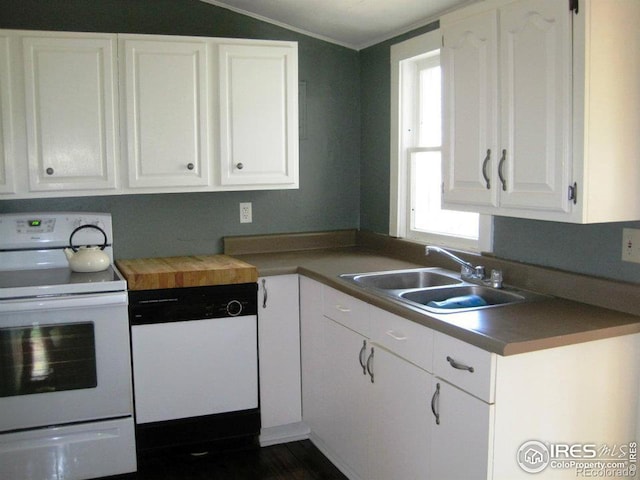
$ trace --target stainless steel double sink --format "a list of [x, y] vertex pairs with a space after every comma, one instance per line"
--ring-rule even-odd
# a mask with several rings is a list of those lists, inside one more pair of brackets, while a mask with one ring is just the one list
[[[471, 311], [499, 306], [539, 300], [547, 297], [543, 295], [523, 290], [506, 287], [498, 289], [483, 285], [478, 285], [462, 281], [460, 273], [440, 268], [429, 267], [422, 268], [382, 272], [375, 272], [352, 274], [342, 274], [341, 278], [357, 286], [381, 295], [392, 298], [429, 312], [441, 314]], [[478, 296], [483, 300], [482, 305], [466, 306], [464, 300], [469, 300], [469, 296]], [[461, 298], [460, 306], [439, 306]]]

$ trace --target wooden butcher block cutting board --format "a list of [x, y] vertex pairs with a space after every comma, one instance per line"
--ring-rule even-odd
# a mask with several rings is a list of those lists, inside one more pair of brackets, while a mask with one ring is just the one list
[[256, 282], [258, 277], [257, 268], [247, 263], [226, 255], [208, 255], [206, 256], [190, 256], [149, 258], [116, 260], [116, 265], [127, 281], [129, 290], [144, 290], [232, 284], [249, 283]]

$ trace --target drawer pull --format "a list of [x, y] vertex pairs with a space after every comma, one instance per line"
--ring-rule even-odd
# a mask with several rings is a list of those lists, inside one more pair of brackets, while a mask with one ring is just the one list
[[263, 309], [268, 307], [267, 306], [268, 294], [266, 286], [266, 279], [263, 278], [262, 280], [263, 296], [263, 306], [262, 304]]
[[432, 397], [431, 402], [431, 409], [433, 414], [435, 418], [435, 422], [438, 426], [440, 424], [439, 411], [438, 413], [436, 403], [438, 402], [440, 393], [440, 383], [436, 383], [436, 389]]
[[335, 308], [339, 311], [343, 313], [347, 313], [351, 312], [351, 309], [348, 308], [341, 305], [336, 305]]
[[482, 175], [485, 181], [486, 185], [486, 189], [491, 189], [490, 179], [487, 173], [487, 166], [490, 160], [491, 151], [492, 150], [488, 149], [484, 160], [482, 166]]
[[507, 191], [507, 182], [504, 176], [503, 171], [503, 166], [506, 160], [507, 150], [503, 148], [502, 155], [502, 156], [499, 162], [498, 169], [498, 173], [499, 179], [502, 185], [502, 189], [503, 191]]
[[363, 375], [367, 375], [366, 369], [366, 365], [364, 357], [366, 352], [366, 347], [367, 343], [364, 339], [363, 344], [363, 345], [359, 353], [359, 362], [361, 366], [363, 371]]
[[407, 340], [408, 337], [399, 332], [396, 332], [392, 330], [390, 330], [386, 332], [386, 334], [395, 340], [399, 341], [403, 341]]
[[371, 351], [371, 352], [366, 362], [366, 369], [370, 376], [371, 383], [374, 383], [374, 373], [372, 368], [373, 364], [374, 353], [374, 349], [372, 346]]
[[457, 362], [452, 358], [448, 356], [447, 355], [446, 359], [452, 367], [456, 369], [469, 371], [470, 373], [474, 373], [474, 367], [468, 366]]

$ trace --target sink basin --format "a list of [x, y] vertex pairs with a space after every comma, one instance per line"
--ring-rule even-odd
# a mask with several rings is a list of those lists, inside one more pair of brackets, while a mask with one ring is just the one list
[[422, 269], [416, 269], [386, 272], [379, 272], [360, 274], [341, 275], [341, 277], [361, 286], [374, 288], [384, 290], [401, 290], [416, 289], [461, 284], [462, 282], [459, 278], [455, 278], [458, 274], [444, 269], [436, 268], [424, 268]]
[[[451, 313], [479, 309], [499, 305], [518, 303], [526, 301], [530, 298], [524, 293], [491, 288], [477, 285], [464, 285], [447, 288], [427, 289], [422, 289], [404, 292], [400, 294], [400, 298], [420, 305], [421, 308], [438, 313]], [[441, 302], [456, 297], [466, 296], [469, 295], [479, 295], [486, 303], [486, 305], [461, 308], [444, 308], [428, 305], [431, 302]]]
[[[547, 296], [526, 291], [510, 288], [503, 288], [499, 289], [467, 282], [462, 280], [459, 273], [441, 268], [431, 267], [380, 272], [372, 272], [340, 275], [341, 278], [361, 288], [365, 288], [378, 294], [424, 310], [433, 313], [444, 314], [469, 311], [538, 300]], [[441, 302], [456, 297], [464, 297], [470, 295], [478, 295], [487, 303], [479, 305], [473, 302], [468, 306], [453, 308], [427, 304], [431, 302]]]

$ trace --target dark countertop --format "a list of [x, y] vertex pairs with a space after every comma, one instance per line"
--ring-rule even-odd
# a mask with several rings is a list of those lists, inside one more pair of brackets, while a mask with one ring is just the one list
[[640, 316], [569, 300], [552, 297], [533, 302], [507, 305], [473, 311], [444, 314], [432, 314], [376, 294], [339, 278], [339, 274], [418, 268], [424, 266], [390, 257], [361, 247], [344, 247], [302, 251], [242, 254], [233, 256], [257, 267], [260, 276], [265, 276], [298, 273], [344, 292], [383, 309], [459, 339], [481, 348], [504, 356], [640, 332]]

